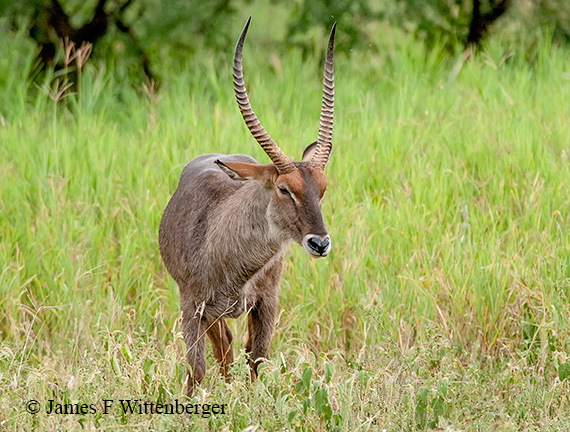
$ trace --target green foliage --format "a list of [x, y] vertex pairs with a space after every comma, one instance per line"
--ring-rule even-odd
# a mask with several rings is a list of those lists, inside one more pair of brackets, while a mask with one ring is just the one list
[[[199, 1], [177, 0], [166, 3], [159, 0], [136, 0], [130, 1], [108, 0], [105, 4], [105, 11], [111, 18], [105, 37], [96, 42], [95, 56], [105, 58], [109, 61], [125, 63], [125, 58], [135, 65], [143, 50], [155, 67], [168, 60], [170, 66], [177, 65], [192, 56], [195, 50], [205, 46], [217, 51], [228, 46], [235, 36], [227, 25], [236, 11], [229, 0]], [[51, 42], [57, 46], [61, 43], [53, 30], [49, 27], [50, 19], [50, 0], [25, 0], [17, 2], [0, 0], [0, 16], [6, 16], [13, 29], [28, 31], [33, 39], [40, 44]], [[92, 1], [61, 0], [60, 4], [70, 19], [70, 25], [77, 29], [89, 22], [93, 18], [96, 2]], [[123, 24], [130, 28], [130, 32], [118, 31]], [[63, 54], [59, 53], [59, 60]]]
[[180, 61], [189, 56], [193, 56], [196, 49], [206, 46], [215, 52], [219, 52], [235, 43], [236, 35], [230, 31], [235, 27], [226, 25], [234, 18], [236, 10], [228, 0], [205, 1], [193, 0], [177, 0], [166, 3], [161, 0], [135, 0], [132, 5], [127, 11], [127, 19], [132, 25], [137, 37], [149, 52], [155, 62], [173, 58]]
[[[313, 375], [312, 366], [305, 364], [303, 368], [300, 378], [296, 386], [296, 396], [303, 411], [291, 411], [288, 416], [288, 421], [292, 424], [298, 424], [296, 430], [306, 430], [311, 423], [307, 424], [305, 419], [310, 417], [309, 411], [314, 410], [317, 416], [325, 426], [327, 430], [336, 430], [335, 425], [342, 424], [342, 417], [337, 414], [333, 415], [333, 411], [329, 395], [329, 387], [326, 382], [323, 382], [319, 379], [313, 379]], [[332, 365], [328, 364], [328, 372], [324, 373], [332, 374]]]
[[448, 414], [445, 409], [446, 407], [446, 400], [448, 385], [447, 377], [438, 381], [434, 389], [424, 386], [419, 388], [416, 398], [415, 415], [417, 428], [423, 430], [427, 428], [432, 429], [437, 428], [440, 424], [440, 419], [444, 418], [444, 414]]
[[383, 15], [383, 9], [376, 9], [369, 0], [359, 0], [355, 1], [347, 0], [337, 1], [325, 0], [309, 1], [297, 0], [292, 3], [291, 19], [288, 26], [288, 40], [293, 41], [305, 49], [312, 49], [312, 44], [316, 43], [320, 45], [320, 41], [315, 40], [320, 34], [314, 35], [315, 28], [321, 29], [325, 33], [329, 32], [334, 22], [338, 22], [338, 27], [342, 29], [343, 39], [339, 49], [343, 50], [343, 45], [351, 47], [362, 45], [358, 42], [363, 36], [363, 26], [372, 21], [381, 19]]
[[537, 19], [537, 24], [548, 27], [553, 29], [555, 39], [561, 41], [570, 42], [570, 3], [563, 0], [537, 0], [536, 8], [532, 11]]
[[437, 0], [433, 1], [415, 0], [403, 0], [405, 7], [405, 18], [407, 26], [422, 40], [423, 40], [430, 46], [445, 44], [447, 47], [452, 49], [458, 45], [464, 44], [467, 39], [472, 10], [472, 2], [463, 0]]
[[[124, 76], [139, 77], [142, 52], [148, 58], [151, 68], [159, 76], [166, 70], [179, 69], [189, 62], [202, 62], [197, 56], [204, 54], [218, 66], [226, 64], [228, 54], [247, 15], [251, 14], [263, 33], [253, 30], [249, 39], [259, 37], [266, 47], [300, 46], [305, 56], [313, 57], [323, 55], [326, 36], [334, 21], [338, 22], [337, 52], [376, 47], [390, 50], [395, 40], [409, 34], [423, 42], [429, 48], [452, 54], [463, 49], [466, 42], [472, 16], [473, 0], [409, 0], [383, 1], [359, 0], [355, 1], [305, 0], [270, 2], [263, 0], [246, 0], [239, 2], [228, 0], [205, 1], [189, 0], [174, 0], [166, 4], [161, 0], [134, 0], [130, 1], [108, 0], [104, 10], [113, 18], [105, 37], [97, 41], [94, 53], [95, 58], [103, 58]], [[570, 3], [563, 0], [532, 0], [525, 2], [512, 2], [513, 7], [490, 28], [491, 37], [510, 43], [523, 42], [531, 58], [536, 51], [538, 42], [545, 32], [551, 32], [554, 42], [570, 42]], [[52, 31], [47, 31], [49, 0], [26, 0], [20, 1], [0, 0], [1, 28], [30, 34], [39, 43], [53, 42], [59, 47], [59, 42]], [[96, 1], [60, 0], [62, 7], [71, 19], [71, 24], [78, 28], [92, 19]], [[488, 12], [495, 0], [481, 0], [481, 12]], [[120, 30], [122, 25], [128, 26], [131, 31]]]
[[563, 381], [569, 377], [570, 377], [570, 363], [563, 363], [559, 366], [558, 373], [560, 381]]

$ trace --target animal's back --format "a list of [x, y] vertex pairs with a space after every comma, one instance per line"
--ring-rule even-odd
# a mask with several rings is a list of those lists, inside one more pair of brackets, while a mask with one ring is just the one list
[[257, 163], [255, 159], [250, 156], [241, 154], [235, 154], [229, 155], [213, 153], [199, 155], [186, 164], [181, 173], [178, 188], [182, 186], [190, 185], [194, 182], [200, 179], [210, 181], [212, 181], [217, 184], [225, 183], [226, 184], [235, 184], [227, 175], [223, 173], [214, 162], [219, 159], [225, 162], [234, 162]]

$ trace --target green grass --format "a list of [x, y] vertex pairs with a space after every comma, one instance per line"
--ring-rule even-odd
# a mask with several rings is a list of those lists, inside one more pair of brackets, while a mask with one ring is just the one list
[[[100, 62], [87, 63], [78, 86], [68, 90], [57, 103], [50, 98], [58, 77], [47, 75], [39, 89], [24, 79], [34, 62], [19, 39], [2, 38], [0, 74], [0, 430], [178, 430], [184, 426], [215, 430], [403, 430], [438, 428], [450, 431], [551, 431], [570, 429], [570, 379], [566, 378], [570, 356], [570, 143], [570, 51], [544, 43], [534, 64], [528, 64], [517, 46], [504, 62], [504, 48], [495, 45], [463, 66], [404, 39], [387, 51], [354, 52], [337, 56], [334, 151], [326, 170], [329, 184], [322, 211], [334, 244], [328, 259], [313, 262], [297, 244], [289, 249], [282, 278], [279, 315], [268, 359], [256, 384], [248, 385], [244, 355], [245, 317], [231, 322], [237, 359], [231, 384], [223, 383], [208, 347], [208, 375], [192, 403], [227, 403], [227, 414], [203, 418], [194, 416], [102, 414], [102, 399], [138, 399], [150, 401], [184, 399], [184, 345], [178, 320], [178, 290], [159, 259], [157, 239], [158, 223], [186, 161], [204, 152], [248, 153], [264, 163], [268, 160], [244, 126], [233, 98], [229, 67], [206, 60], [166, 74], [160, 91], [150, 98], [140, 87], [126, 85]], [[305, 145], [316, 138], [321, 90], [321, 66], [317, 58], [303, 59], [299, 51], [288, 51], [277, 60], [251, 42], [245, 54], [245, 75], [252, 103], [264, 126], [289, 155], [299, 158]], [[96, 415], [28, 415], [23, 406], [29, 400], [97, 404]]]

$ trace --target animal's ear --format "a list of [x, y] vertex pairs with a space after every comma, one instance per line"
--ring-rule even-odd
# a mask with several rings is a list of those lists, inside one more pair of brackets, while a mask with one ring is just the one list
[[314, 142], [308, 145], [305, 149], [302, 156], [302, 161], [305, 162], [309, 162], [312, 158], [316, 150], [317, 145], [317, 141], [314, 141]]
[[215, 162], [221, 170], [225, 172], [229, 177], [237, 181], [257, 180], [267, 185], [271, 183], [277, 176], [277, 170], [273, 164], [265, 165], [237, 162], [221, 162], [220, 160], [216, 160]]

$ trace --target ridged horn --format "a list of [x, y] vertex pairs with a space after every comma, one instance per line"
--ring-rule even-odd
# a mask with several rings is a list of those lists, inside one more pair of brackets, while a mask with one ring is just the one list
[[242, 54], [245, 37], [252, 17], [249, 17], [242, 31], [237, 43], [234, 54], [233, 63], [233, 80], [235, 95], [240, 111], [249, 130], [276, 167], [280, 174], [285, 174], [294, 171], [296, 168], [292, 162], [278, 146], [264, 129], [251, 107], [244, 83], [242, 65]]
[[316, 150], [314, 155], [310, 162], [310, 166], [323, 170], [329, 158], [332, 147], [333, 113], [334, 111], [334, 65], [333, 61], [334, 49], [334, 40], [336, 25], [336, 21], [332, 28], [329, 39], [324, 69], [322, 105]]

